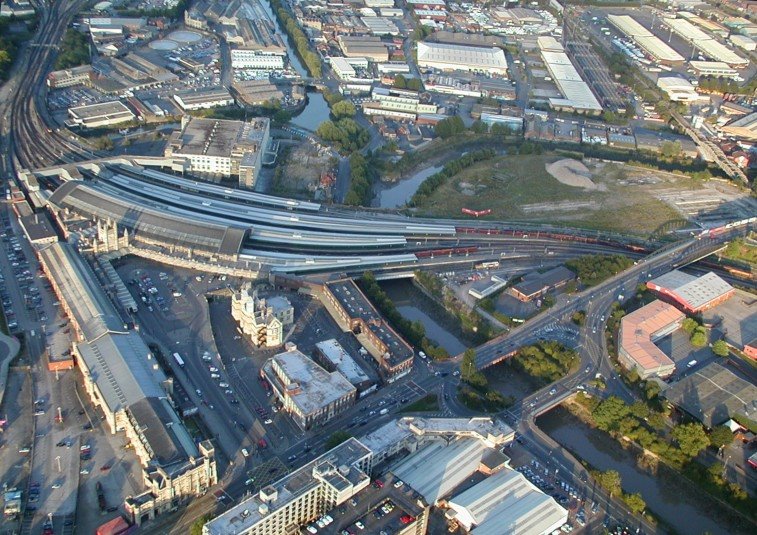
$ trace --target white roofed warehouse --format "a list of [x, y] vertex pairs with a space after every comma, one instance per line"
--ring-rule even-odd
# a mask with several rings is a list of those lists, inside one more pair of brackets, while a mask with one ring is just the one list
[[567, 522], [568, 512], [551, 497], [542, 492], [530, 482], [519, 472], [508, 469], [503, 469], [449, 500], [447, 516], [451, 516], [467, 530], [476, 535], [541, 535], [550, 534]]
[[418, 42], [417, 47], [417, 60], [419, 66], [434, 68], [441, 70], [458, 70], [489, 73], [506, 76], [508, 66], [503, 50], [496, 47], [489, 47], [471, 46], [429, 42]]
[[633, 17], [626, 15], [608, 15], [607, 20], [621, 32], [636, 43], [650, 56], [661, 63], [669, 65], [680, 65], [684, 63], [685, 58], [664, 42], [654, 35], [646, 28], [637, 22]]

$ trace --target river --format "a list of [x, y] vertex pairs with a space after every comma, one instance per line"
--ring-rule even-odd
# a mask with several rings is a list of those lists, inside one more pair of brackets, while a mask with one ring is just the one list
[[277, 34], [281, 35], [287, 48], [288, 58], [291, 66], [300, 76], [307, 77], [308, 75], [307, 71], [300, 61], [295, 49], [291, 43], [287, 33], [282, 29], [269, 1], [270, 0], [259, 0], [259, 2], [273, 23]]
[[451, 355], [456, 355], [462, 353], [468, 347], [450, 330], [454, 327], [447, 328], [443, 325], [449, 322], [443, 317], [445, 313], [439, 310], [438, 306], [430, 300], [407, 279], [381, 282], [382, 288], [392, 300], [402, 316], [409, 320], [421, 322], [424, 326], [427, 337], [444, 349]]
[[395, 208], [403, 206], [407, 203], [425, 179], [442, 170], [443, 166], [433, 166], [421, 170], [409, 177], [398, 181], [390, 186], [379, 188], [376, 196], [377, 200], [377, 205], [382, 208]]
[[706, 497], [692, 490], [687, 481], [663, 468], [654, 476], [636, 465], [636, 452], [625, 450], [613, 439], [601, 431], [590, 428], [564, 408], [559, 407], [538, 418], [537, 423], [541, 429], [555, 440], [596, 469], [602, 471], [613, 469], [620, 474], [624, 491], [630, 493], [639, 492], [653, 513], [680, 533], [699, 534], [703, 533], [720, 534], [750, 533], [749, 529], [734, 525], [735, 519], [731, 518]]

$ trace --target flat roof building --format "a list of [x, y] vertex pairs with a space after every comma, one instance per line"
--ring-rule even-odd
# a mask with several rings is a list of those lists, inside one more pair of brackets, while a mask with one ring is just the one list
[[753, 112], [732, 122], [727, 124], [720, 129], [723, 133], [742, 139], [749, 141], [757, 141], [757, 112]]
[[749, 60], [743, 58], [702, 30], [686, 20], [678, 18], [663, 17], [661, 20], [673, 32], [697, 49], [704, 55], [714, 60], [723, 62], [733, 67], [737, 67], [742, 68], [748, 66]]
[[754, 421], [757, 416], [757, 387], [734, 373], [717, 362], [713, 362], [667, 387], [662, 394], [670, 403], [680, 408], [710, 428], [720, 425], [732, 418], [736, 420], [747, 418]]
[[688, 313], [698, 313], [718, 305], [731, 298], [735, 291], [733, 287], [717, 275], [711, 272], [699, 277], [675, 270], [647, 282], [647, 287], [682, 308]]
[[234, 104], [234, 99], [226, 88], [216, 88], [202, 91], [193, 90], [180, 92], [173, 94], [173, 99], [183, 111], [193, 111], [218, 107], [230, 106]]
[[118, 100], [69, 108], [68, 113], [72, 124], [84, 128], [95, 128], [115, 125], [135, 120], [136, 116], [128, 107]]
[[314, 425], [323, 424], [352, 406], [356, 399], [356, 388], [339, 372], [329, 372], [295, 348], [276, 355], [264, 364], [263, 371], [284, 408], [292, 417], [299, 427], [304, 430], [311, 429]]
[[360, 18], [361, 22], [366, 26], [369, 32], [373, 35], [381, 36], [382, 35], [390, 35], [394, 36], [399, 35], [400, 32], [397, 26], [389, 18], [373, 16], [365, 16]]
[[379, 36], [361, 36], [339, 35], [337, 40], [342, 51], [346, 57], [351, 58], [363, 57], [375, 62], [383, 62], [388, 61], [389, 57], [387, 46], [381, 40]]
[[621, 32], [629, 38], [636, 42], [643, 50], [653, 58], [661, 63], [673, 65], [679, 65], [684, 63], [685, 58], [668, 45], [654, 35], [647, 29], [636, 21], [633, 17], [626, 15], [608, 15], [606, 19]]
[[356, 72], [353, 67], [346, 58], [340, 57], [331, 57], [329, 60], [329, 65], [339, 79], [347, 81], [354, 79], [356, 76]]
[[465, 491], [450, 499], [447, 504], [450, 509], [445, 516], [454, 518], [465, 530], [477, 535], [547, 535], [558, 529], [567, 522], [568, 511], [562, 507], [550, 496], [540, 490], [519, 472], [506, 467]]
[[524, 276], [522, 281], [515, 285], [509, 290], [512, 295], [521, 301], [527, 302], [545, 295], [549, 291], [560, 287], [576, 279], [575, 273], [563, 266], [558, 266], [543, 273], [533, 272]]
[[93, 72], [92, 65], [83, 65], [68, 69], [51, 72], [47, 78], [47, 85], [51, 88], [63, 88], [78, 85], [89, 85]]
[[279, 71], [284, 69], [285, 63], [285, 55], [269, 53], [260, 50], [240, 49], [232, 49], [230, 52], [232, 69], [247, 69], [265, 71]]
[[675, 368], [675, 363], [653, 343], [678, 329], [686, 316], [673, 306], [658, 300], [622, 317], [620, 327], [618, 357], [620, 364], [629, 370], [635, 370], [643, 381], [653, 376], [664, 378], [672, 374]]
[[537, 38], [537, 42], [540, 48], [542, 59], [563, 98], [549, 98], [550, 106], [555, 109], [592, 114], [599, 114], [604, 110], [592, 92], [588, 84], [583, 80], [563, 48], [562, 44], [550, 36]]
[[689, 64], [695, 72], [697, 76], [710, 76], [728, 78], [734, 78], [739, 76], [738, 71], [727, 64], [723, 62], [715, 61], [698, 61], [694, 60], [689, 62]]
[[270, 122], [268, 118], [256, 118], [246, 121], [211, 119], [183, 116], [181, 129], [174, 132], [165, 150], [165, 157], [185, 158], [191, 171], [216, 175], [227, 176], [238, 175], [240, 187], [249, 188], [254, 187], [262, 165], [263, 155], [268, 146]]
[[686, 79], [680, 76], [673, 75], [667, 76], [659, 76], [657, 80], [657, 86], [665, 92], [671, 101], [689, 103], [698, 103], [709, 102], [710, 99], [708, 95], [698, 93], [695, 87]]
[[482, 72], [506, 76], [508, 66], [503, 50], [496, 47], [471, 46], [431, 42], [417, 42], [417, 61], [419, 66], [435, 68], [441, 70], [456, 70]]
[[355, 438], [350, 438], [304, 466], [260, 490], [256, 495], [242, 501], [204, 525], [202, 535], [278, 535], [291, 532], [297, 534], [299, 527], [316, 519], [332, 509], [346, 502], [370, 484], [370, 471], [372, 467], [371, 451]]
[[330, 339], [316, 343], [315, 348], [315, 355], [319, 362], [327, 371], [332, 372], [337, 371], [341, 374], [352, 384], [360, 390], [364, 390], [370, 386], [371, 382], [369, 377], [355, 360], [336, 339]]
[[493, 274], [491, 277], [485, 278], [475, 282], [468, 291], [469, 295], [477, 299], [483, 299], [503, 288], [507, 285], [507, 280]]

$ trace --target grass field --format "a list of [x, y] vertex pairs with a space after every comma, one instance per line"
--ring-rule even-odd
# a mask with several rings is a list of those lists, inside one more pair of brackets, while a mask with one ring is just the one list
[[491, 219], [552, 223], [602, 230], [624, 231], [646, 236], [663, 224], [681, 217], [673, 208], [654, 197], [654, 189], [689, 188], [698, 187], [687, 178], [645, 170], [631, 169], [618, 164], [587, 164], [599, 189], [591, 191], [561, 183], [546, 171], [545, 165], [562, 158], [555, 154], [539, 155], [507, 155], [474, 165], [451, 179], [430, 196], [419, 209], [420, 215], [460, 217], [462, 207], [478, 210], [492, 209]]
[[[724, 257], [734, 260], [748, 263], [753, 265], [757, 265], [757, 247], [748, 243], [746, 243], [744, 239], [738, 239], [729, 243], [723, 254]], [[749, 239], [754, 239], [754, 234], [753, 232]]]
[[431, 393], [411, 404], [407, 405], [401, 412], [434, 412], [440, 410], [437, 394]]

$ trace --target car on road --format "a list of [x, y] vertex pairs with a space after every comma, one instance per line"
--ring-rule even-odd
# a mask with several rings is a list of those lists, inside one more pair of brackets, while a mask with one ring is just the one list
[[291, 455], [288, 457], [288, 461], [293, 461], [297, 459], [297, 456], [295, 455]]
[[55, 483], [50, 487], [53, 489], [59, 489], [62, 485], [59, 483]]
[[209, 366], [209, 371], [214, 373], [218, 372], [218, 368], [217, 368], [213, 366]]
[[111, 466], [110, 464], [105, 464], [99, 469], [104, 472], [110, 470]]
[[89, 469], [85, 468], [83, 468], [80, 470], [80, 474], [85, 475], [86, 475], [90, 473]]
[[220, 379], [220, 375], [216, 373], [211, 373], [210, 377], [213, 379]]
[[268, 418], [264, 420], [264, 424], [269, 425], [267, 424], [271, 424], [274, 422], [269, 418]]
[[557, 389], [556, 388], [552, 388], [549, 392], [550, 395], [555, 395], [557, 391]]
[[241, 451], [244, 457], [249, 457], [249, 452], [246, 448], [242, 448]]
[[219, 385], [219, 387], [224, 388], [229, 388], [230, 385], [228, 383], [224, 382], [220, 382]]
[[394, 488], [400, 488], [404, 485], [403, 481], [399, 480], [398, 480], [393, 484]]

